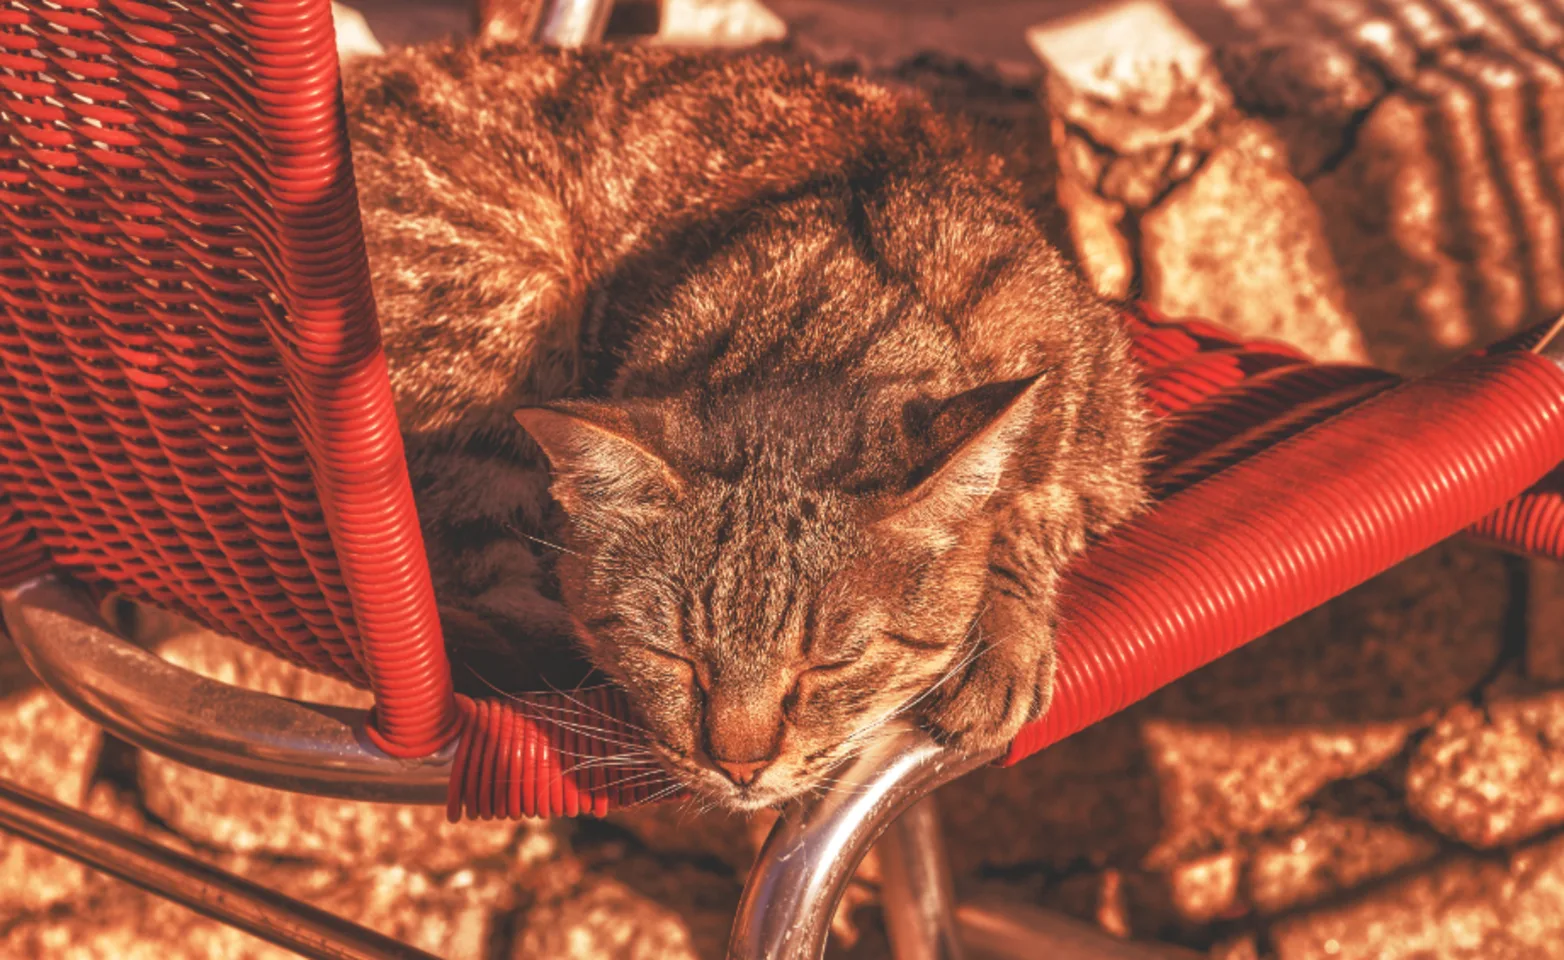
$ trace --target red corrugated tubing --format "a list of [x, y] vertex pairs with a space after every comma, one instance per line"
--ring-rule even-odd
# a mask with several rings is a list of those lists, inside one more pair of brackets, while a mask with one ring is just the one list
[[1053, 706], [1015, 741], [1005, 762], [1011, 763], [1123, 708], [1164, 685], [1469, 525], [1538, 480], [1564, 459], [1564, 370], [1533, 354], [1514, 352], [1472, 359], [1439, 376], [1394, 387], [1164, 500], [1151, 514], [1092, 549], [1069, 576], [1059, 639], [1060, 671]]
[[[0, 10], [0, 481], [0, 582], [14, 582], [54, 564], [375, 690], [380, 741], [394, 754], [424, 754], [464, 730], [450, 810], [480, 816], [594, 813], [668, 789], [660, 772], [613, 759], [638, 741], [623, 696], [609, 689], [481, 703], [454, 699], [390, 396], [360, 235], [327, 0], [189, 0], [178, 5], [116, 0], [15, 0]], [[1134, 309], [1130, 318], [1150, 406], [1166, 423], [1152, 477], [1161, 507], [1089, 553], [1069, 582], [1056, 706], [1016, 742], [1011, 761], [1086, 725], [1491, 511], [1560, 461], [1559, 372], [1511, 348], [1436, 380], [1396, 387], [1395, 378], [1356, 367], [1312, 367], [1298, 351]], [[1538, 553], [1564, 554], [1562, 487], [1556, 476], [1481, 521], [1474, 532]]]
[[457, 715], [383, 359], [360, 231], [328, 0], [189, 0], [177, 5], [114, 0], [14, 0], [0, 10], [0, 483], [25, 522], [7, 524], [0, 545], [24, 548], [0, 570], [11, 581], [40, 569], [42, 553], [83, 577], [180, 612], [303, 664], [373, 687], [381, 742], [393, 754], [422, 755], [450, 741]]

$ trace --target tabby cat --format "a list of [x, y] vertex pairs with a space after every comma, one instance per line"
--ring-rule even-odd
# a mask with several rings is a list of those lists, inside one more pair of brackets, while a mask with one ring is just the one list
[[1145, 429], [1116, 310], [1093, 295], [1042, 234], [999, 165], [919, 98], [770, 58], [607, 48], [577, 53], [435, 46], [362, 63], [345, 80], [368, 249], [416, 497], [447, 637], [477, 690], [574, 683], [591, 667], [627, 689], [659, 759], [690, 789], [737, 809], [768, 806], [809, 789], [891, 715], [914, 718], [939, 738], [981, 751], [999, 747], [1050, 701], [1053, 598], [1061, 569], [1088, 539], [1137, 509]]

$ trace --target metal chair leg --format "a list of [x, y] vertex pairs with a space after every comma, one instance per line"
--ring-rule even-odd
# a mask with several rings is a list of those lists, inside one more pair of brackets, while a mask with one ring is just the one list
[[933, 794], [914, 804], [891, 825], [878, 846], [882, 873], [881, 900], [894, 960], [964, 960], [966, 953], [959, 935], [955, 913], [953, 885]]
[[545, 46], [572, 48], [598, 42], [603, 37], [613, 9], [613, 0], [546, 0], [536, 22], [534, 41]]
[[730, 940], [728, 960], [820, 960], [834, 913], [845, 887], [868, 849], [903, 812], [934, 789], [992, 759], [992, 755], [972, 755], [939, 747], [923, 732], [906, 728], [872, 744], [844, 770], [833, 788], [788, 808], [771, 832], [749, 877]]
[[283, 895], [26, 790], [0, 781], [0, 828], [63, 855], [314, 960], [438, 960], [434, 956], [302, 902]]

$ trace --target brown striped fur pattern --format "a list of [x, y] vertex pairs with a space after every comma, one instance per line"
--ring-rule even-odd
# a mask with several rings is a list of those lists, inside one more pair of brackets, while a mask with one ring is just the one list
[[1002, 744], [1049, 702], [1055, 581], [1071, 554], [1138, 506], [1144, 433], [1123, 334], [1111, 305], [1096, 299], [1041, 233], [998, 164], [919, 99], [768, 58], [604, 49], [581, 53], [433, 47], [363, 63], [346, 82], [370, 260], [417, 501], [452, 651], [486, 682], [508, 689], [579, 680], [581, 656], [630, 692], [660, 760], [695, 791], [739, 809], [772, 804], [807, 790], [892, 716], [918, 720], [939, 737], [986, 749]]

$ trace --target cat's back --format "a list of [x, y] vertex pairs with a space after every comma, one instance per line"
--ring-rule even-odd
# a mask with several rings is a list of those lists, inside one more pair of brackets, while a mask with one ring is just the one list
[[[626, 46], [555, 52], [532, 47], [434, 44], [360, 62], [346, 72], [344, 82], [366, 240], [404, 431], [447, 425], [457, 410], [491, 409], [568, 394], [582, 375], [594, 336], [582, 336], [593, 299], [611, 299], [624, 318], [641, 312], [640, 294], [688, 270], [692, 253], [717, 248], [750, 211], [833, 184], [900, 169], [932, 155], [961, 155], [968, 146], [920, 100], [770, 56], [684, 53]], [[461, 375], [440, 380], [454, 350], [461, 355]]]
[[898, 150], [960, 149], [962, 145], [924, 103], [861, 80], [840, 78], [770, 55], [683, 53], [652, 48], [602, 47], [579, 51], [556, 51], [524, 46], [461, 46], [438, 44], [404, 50], [357, 65], [345, 79], [350, 128], [368, 205], [417, 205], [422, 189], [503, 203], [521, 189], [544, 191], [566, 208], [579, 224], [578, 244], [590, 256], [628, 229], [642, 229], [672, 213], [753, 201], [758, 194], [785, 190], [816, 178], [848, 175], [867, 164], [895, 165]]

